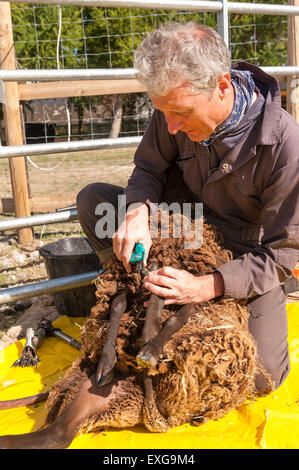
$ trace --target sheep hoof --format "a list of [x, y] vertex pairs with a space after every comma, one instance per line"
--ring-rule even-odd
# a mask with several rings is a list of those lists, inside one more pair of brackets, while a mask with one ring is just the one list
[[148, 353], [142, 353], [142, 352], [138, 354], [136, 358], [137, 362], [138, 365], [143, 368], [150, 368], [155, 367], [158, 361], [150, 354]]
[[98, 380], [98, 386], [103, 386], [108, 384], [112, 381], [114, 374], [112, 369], [108, 374], [104, 375], [101, 376]]

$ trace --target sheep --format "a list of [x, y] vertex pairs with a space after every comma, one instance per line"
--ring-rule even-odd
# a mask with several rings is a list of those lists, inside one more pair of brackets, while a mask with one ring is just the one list
[[[268, 379], [269, 392], [272, 388], [271, 379], [258, 362], [255, 342], [248, 330], [249, 310], [243, 302], [227, 298], [220, 298], [190, 307], [174, 305], [164, 306], [161, 321], [163, 325], [178, 313], [187, 312], [179, 329], [166, 338], [166, 342], [158, 345], [158, 359], [145, 366], [138, 356], [144, 346], [145, 302], [151, 295], [143, 287], [141, 279], [137, 272], [128, 273], [114, 255], [104, 263], [104, 272], [97, 281], [97, 301], [83, 327], [81, 336], [82, 346], [81, 355], [51, 391], [46, 404], [49, 411], [43, 428], [32, 433], [14, 436], [0, 436], [0, 448], [67, 448], [77, 433], [94, 431], [104, 427], [128, 427], [142, 424], [151, 432], [166, 432], [170, 429], [188, 422], [197, 426], [209, 420], [221, 417], [231, 410], [242, 405], [247, 398], [256, 396], [255, 377], [260, 372]], [[192, 250], [184, 248], [184, 238], [154, 238], [150, 253], [150, 259], [158, 268], [165, 265], [187, 270], [196, 276], [213, 272], [219, 265], [232, 259], [232, 252], [221, 247], [222, 237], [215, 227], [205, 223], [203, 229], [203, 244], [201, 248]], [[114, 300], [125, 296], [125, 303], [118, 320], [119, 326], [115, 344], [115, 354], [107, 370], [114, 369], [114, 376], [109, 377], [110, 382], [99, 386], [95, 377], [107, 339], [111, 309]], [[162, 335], [163, 331], [158, 327], [155, 333]], [[152, 341], [155, 351], [157, 335]], [[172, 227], [175, 219], [173, 215]]]

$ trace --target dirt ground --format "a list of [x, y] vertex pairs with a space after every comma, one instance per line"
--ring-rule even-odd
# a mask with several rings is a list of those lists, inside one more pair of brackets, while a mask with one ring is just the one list
[[[42, 229], [35, 231], [35, 239], [33, 244], [29, 246], [18, 245], [16, 233], [8, 233], [0, 235], [0, 281], [1, 289], [9, 288], [44, 281], [49, 279], [44, 261], [39, 252], [39, 247], [61, 238], [78, 237], [84, 236], [78, 221], [73, 223], [60, 224], [47, 226], [45, 233], [45, 242], [39, 232]], [[52, 293], [20, 300], [9, 304], [0, 305], [0, 349], [1, 349], [18, 340], [25, 337], [27, 328], [31, 327], [35, 329], [38, 323], [41, 318], [46, 318], [53, 321], [60, 316], [55, 306]]]
[[[38, 196], [61, 196], [68, 193], [78, 193], [85, 185], [99, 181], [125, 186], [129, 176], [132, 172], [133, 166], [133, 159], [135, 148], [110, 149], [87, 151], [64, 154], [33, 156], [27, 160], [29, 192], [33, 197], [38, 198]], [[9, 164], [8, 159], [0, 159], [0, 197], [11, 197], [11, 185]]]

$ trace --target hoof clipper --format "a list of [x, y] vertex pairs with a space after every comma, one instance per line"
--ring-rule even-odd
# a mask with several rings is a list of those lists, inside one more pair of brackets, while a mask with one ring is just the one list
[[37, 339], [34, 332], [33, 328], [28, 328], [26, 332], [26, 342], [21, 354], [21, 357], [13, 363], [12, 367], [33, 367], [38, 365], [40, 361], [37, 354], [36, 350], [37, 344]]
[[37, 350], [45, 336], [54, 336], [59, 338], [66, 342], [70, 345], [80, 350], [82, 346], [80, 342], [77, 341], [73, 338], [63, 332], [58, 328], [54, 328], [51, 321], [44, 318], [39, 322], [36, 332], [33, 328], [28, 328], [26, 332], [26, 342], [21, 354], [20, 358], [13, 363], [11, 367], [28, 367], [37, 366], [40, 361], [37, 354]]
[[149, 273], [144, 264], [145, 250], [142, 244], [140, 243], [136, 243], [134, 249], [130, 258], [130, 263], [136, 266], [137, 270], [138, 273], [141, 278], [145, 277]]

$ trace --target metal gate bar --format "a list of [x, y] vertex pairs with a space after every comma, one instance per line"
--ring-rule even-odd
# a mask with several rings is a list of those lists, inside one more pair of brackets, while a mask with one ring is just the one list
[[59, 292], [71, 289], [90, 285], [98, 276], [105, 271], [101, 268], [100, 270], [91, 272], [68, 276], [40, 282], [0, 290], [0, 304], [4, 304], [14, 302], [23, 299], [43, 295], [43, 294]]
[[0, 222], [0, 232], [10, 230], [37, 226], [76, 220], [77, 218], [77, 209], [72, 209], [67, 211], [62, 211], [44, 214], [38, 215], [19, 218], [7, 219]]

